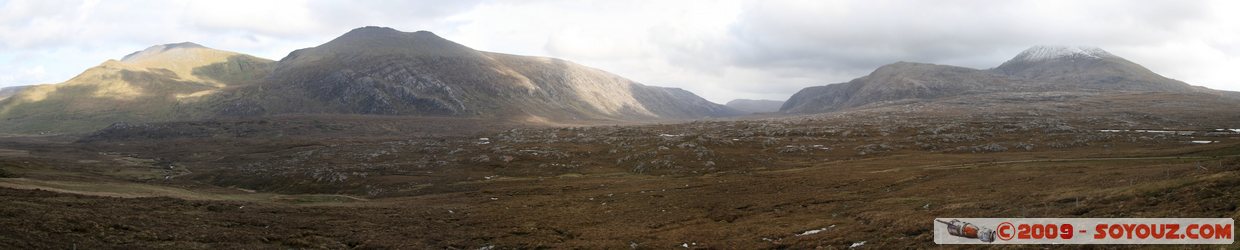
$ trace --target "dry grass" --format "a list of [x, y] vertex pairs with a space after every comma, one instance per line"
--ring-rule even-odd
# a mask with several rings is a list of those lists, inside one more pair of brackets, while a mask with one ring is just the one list
[[[0, 182], [70, 192], [142, 198], [91, 197], [0, 189], [6, 200], [0, 210], [0, 225], [46, 224], [20, 229], [55, 236], [0, 239], [0, 245], [56, 248], [75, 241], [85, 246], [156, 246], [182, 248], [255, 247], [506, 248], [672, 248], [687, 244], [696, 248], [844, 248], [861, 241], [874, 248], [929, 248], [932, 217], [1234, 217], [1240, 216], [1240, 167], [1238, 135], [1171, 135], [1098, 132], [1124, 120], [1004, 112], [985, 115], [949, 115], [941, 113], [894, 116], [881, 112], [855, 112], [848, 115], [625, 126], [549, 127], [478, 126], [474, 120], [343, 117], [289, 117], [260, 121], [235, 120], [168, 124], [111, 131], [76, 142], [19, 138], [0, 139], [0, 146], [29, 152], [0, 159], [25, 164], [15, 169], [26, 178]], [[169, 174], [156, 166], [165, 161], [190, 172], [167, 180], [144, 178], [142, 173]], [[1002, 145], [1006, 152], [960, 150], [990, 144]], [[1188, 144], [1199, 137], [1221, 142], [1214, 144]], [[1017, 147], [1023, 142], [1035, 145], [1030, 150]], [[113, 223], [129, 229], [109, 229]]]

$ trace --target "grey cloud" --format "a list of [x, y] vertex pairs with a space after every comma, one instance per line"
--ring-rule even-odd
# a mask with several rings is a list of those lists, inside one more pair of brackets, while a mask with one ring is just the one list
[[[1123, 1], [816, 1], [802, 2], [780, 1], [755, 1], [745, 3], [743, 11], [724, 36], [695, 49], [680, 49], [664, 55], [668, 61], [707, 74], [726, 75], [728, 71], [761, 71], [766, 81], [729, 81], [708, 83], [731, 92], [770, 96], [777, 94], [790, 95], [803, 87], [841, 82], [865, 75], [882, 65], [902, 61], [934, 63], [979, 68], [992, 68], [1032, 45], [1049, 44], [1100, 46], [1112, 50], [1176, 42], [1179, 37], [1195, 38], [1204, 35], [1193, 29], [1200, 23], [1217, 22], [1208, 1], [1144, 1], [1139, 4]], [[676, 48], [676, 41], [658, 44], [666, 48]]]
[[[1099, 46], [1141, 44], [1161, 41], [1182, 31], [1186, 24], [1204, 15], [1208, 6], [1180, 1], [1144, 2], [1140, 4], [1087, 2], [1077, 1], [1069, 5], [1062, 2], [1040, 1], [1025, 2], [1011, 1], [966, 1], [962, 4], [947, 4], [937, 1], [876, 1], [864, 4], [841, 4], [837, 6], [807, 6], [764, 1], [752, 4], [732, 28], [733, 42], [726, 50], [732, 53], [732, 62], [738, 66], [758, 68], [779, 68], [834, 69], [846, 71], [865, 71], [884, 64], [900, 61], [961, 64], [974, 67], [990, 67], [1024, 48], [1039, 44], [1079, 44]], [[1060, 16], [1045, 14], [1063, 6], [1077, 9], [1064, 9]], [[994, 58], [995, 52], [1009, 52], [1002, 58]]]

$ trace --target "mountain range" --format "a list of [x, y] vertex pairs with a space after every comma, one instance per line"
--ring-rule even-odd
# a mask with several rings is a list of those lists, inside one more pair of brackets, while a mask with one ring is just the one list
[[953, 66], [920, 63], [900, 62], [879, 67], [869, 75], [846, 82], [805, 88], [793, 95], [779, 110], [785, 113], [816, 113], [836, 111], [888, 102], [914, 100], [926, 100], [975, 94], [1001, 93], [1056, 92], [1083, 92], [1096, 93], [1141, 92], [1200, 93], [1224, 96], [1236, 96], [1235, 92], [1218, 91], [1194, 86], [1156, 74], [1142, 66], [1098, 48], [1055, 46], [1036, 46], [1022, 52], [995, 68], [984, 70]]
[[32, 87], [0, 102], [0, 131], [19, 133], [44, 132], [83, 132], [95, 130], [116, 122], [150, 122], [291, 114], [350, 114], [466, 117], [541, 122], [638, 121], [690, 119], [739, 115], [743, 112], [706, 100], [686, 90], [644, 85], [607, 72], [559, 59], [478, 51], [445, 39], [427, 31], [405, 32], [383, 27], [362, 27], [319, 46], [294, 51], [278, 62], [233, 52], [212, 49], [193, 43], [158, 45], [94, 67], [63, 83]]
[[735, 115], [740, 112], [708, 101], [682, 89], [647, 86], [607, 72], [560, 59], [524, 56], [478, 51], [445, 39], [426, 31], [402, 32], [389, 28], [366, 27], [353, 30], [323, 45], [295, 51], [279, 61], [264, 85], [253, 87], [233, 103], [239, 105], [224, 113], [240, 115], [299, 113], [331, 113], [475, 117], [547, 121], [690, 119]]
[[878, 68], [868, 75], [847, 82], [804, 88], [785, 101], [736, 100], [724, 105], [712, 103], [686, 90], [645, 85], [607, 72], [560, 59], [478, 51], [426, 31], [408, 32], [372, 26], [354, 29], [319, 46], [296, 50], [278, 61], [187, 43], [157, 45], [96, 66], [63, 83], [0, 89], [0, 133], [76, 133], [93, 131], [118, 122], [139, 123], [282, 115], [369, 115], [455, 117], [536, 123], [565, 123], [572, 124], [685, 120], [773, 112], [803, 114], [839, 111], [899, 102], [935, 100], [980, 94], [1073, 92], [1090, 93], [1158, 92], [1204, 94], [1236, 99], [1240, 94], [1193, 86], [1157, 74], [1137, 64], [1095, 47], [1034, 46], [991, 70], [901, 61]]

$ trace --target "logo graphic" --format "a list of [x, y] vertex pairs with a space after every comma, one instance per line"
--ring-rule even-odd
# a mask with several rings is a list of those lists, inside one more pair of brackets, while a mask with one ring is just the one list
[[932, 221], [934, 242], [938, 244], [1233, 244], [1235, 233], [1234, 219], [1230, 218], [937, 218]]
[[978, 239], [983, 242], [993, 242], [995, 239], [995, 231], [991, 229], [982, 227], [966, 222], [954, 219], [950, 221], [944, 221], [936, 219], [936, 221], [947, 225], [948, 234], [959, 237]]

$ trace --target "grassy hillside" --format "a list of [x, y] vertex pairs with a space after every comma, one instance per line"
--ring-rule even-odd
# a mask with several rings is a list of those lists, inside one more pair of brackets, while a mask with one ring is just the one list
[[48, 133], [73, 133], [93, 131], [117, 122], [143, 122], [194, 119], [212, 116], [211, 105], [217, 99], [213, 96], [226, 88], [249, 85], [271, 71], [272, 61], [247, 55], [201, 47], [179, 47], [161, 45], [131, 55], [120, 61], [110, 60], [90, 69], [63, 83], [29, 87], [0, 102], [0, 133], [23, 134]]

